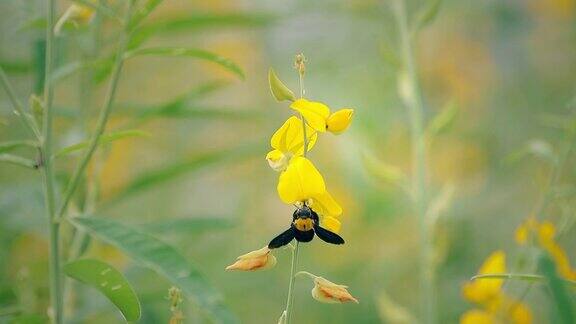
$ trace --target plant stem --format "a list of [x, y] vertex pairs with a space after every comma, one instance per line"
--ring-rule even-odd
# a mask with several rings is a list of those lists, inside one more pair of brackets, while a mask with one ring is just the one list
[[104, 105], [100, 113], [95, 130], [92, 135], [88, 147], [83, 156], [80, 162], [76, 168], [70, 181], [67, 186], [62, 203], [61, 207], [58, 212], [58, 218], [63, 217], [74, 193], [89, 162], [95, 151], [98, 144], [98, 140], [104, 131], [111, 111], [116, 94], [124, 60], [124, 54], [130, 38], [130, 22], [136, 0], [130, 0], [124, 22], [124, 29], [120, 36], [119, 45], [116, 56], [109, 86], [106, 96]]
[[55, 216], [55, 207], [56, 203], [55, 192], [55, 184], [52, 163], [52, 135], [54, 84], [52, 78], [54, 63], [54, 28], [56, 12], [56, 0], [49, 0], [48, 4], [46, 38], [45, 78], [42, 138], [40, 145], [45, 202], [45, 206], [47, 213], [49, 231], [50, 249], [49, 264], [50, 290], [52, 313], [52, 321], [57, 324], [63, 323], [63, 307], [62, 278], [60, 268], [59, 223]]
[[290, 324], [292, 319], [292, 312], [294, 300], [294, 286], [296, 275], [295, 277], [298, 260], [299, 246], [299, 242], [296, 242], [295, 247], [292, 251], [292, 255], [291, 268], [289, 286], [286, 307], [285, 311], [286, 315], [286, 324]]
[[41, 136], [38, 126], [33, 118], [28, 114], [24, 110], [22, 105], [18, 100], [16, 95], [5, 73], [4, 69], [0, 65], [0, 78], [11, 103], [16, 112], [21, 118], [23, 122], [26, 127], [32, 134], [37, 140], [40, 140]]
[[404, 68], [407, 75], [407, 94], [406, 103], [408, 110], [411, 128], [413, 164], [413, 191], [419, 223], [420, 245], [420, 273], [421, 305], [421, 317], [423, 323], [435, 323], [436, 319], [435, 308], [435, 296], [433, 280], [434, 274], [434, 266], [432, 258], [431, 229], [426, 217], [427, 199], [426, 166], [426, 153], [423, 126], [423, 106], [420, 88], [415, 63], [413, 50], [408, 26], [406, 9], [404, 0], [397, 0], [393, 2], [393, 7], [400, 34], [400, 45]]

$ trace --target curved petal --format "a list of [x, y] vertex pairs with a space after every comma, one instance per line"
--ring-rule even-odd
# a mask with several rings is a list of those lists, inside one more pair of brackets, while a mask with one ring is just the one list
[[329, 192], [325, 191], [321, 193], [312, 197], [312, 203], [310, 207], [318, 214], [324, 216], [331, 216], [336, 217], [342, 215], [342, 209], [340, 205], [336, 202]]
[[327, 130], [335, 134], [340, 134], [346, 130], [351, 123], [354, 112], [354, 110], [349, 108], [346, 108], [339, 110], [329, 116], [327, 120]]
[[291, 108], [297, 111], [303, 115], [306, 121], [311, 127], [317, 131], [322, 132], [326, 132], [326, 121], [330, 114], [330, 109], [325, 105], [319, 102], [315, 102], [309, 101], [305, 99], [298, 99], [290, 105]]
[[[273, 135], [271, 139], [271, 146], [275, 149], [284, 152], [290, 152], [295, 155], [303, 155], [303, 132], [302, 121], [294, 115], [287, 120]], [[308, 139], [308, 151], [310, 151], [316, 142], [317, 136], [317, 132], [308, 125], [307, 124], [306, 132], [306, 136]]]
[[305, 201], [311, 198], [319, 195], [325, 191], [325, 184], [322, 176], [312, 163], [312, 162], [303, 157], [294, 157], [290, 162], [286, 170], [280, 175], [277, 189], [280, 199], [287, 204], [291, 204], [300, 201]]
[[341, 226], [341, 222], [337, 219], [334, 217], [330, 216], [326, 216], [321, 218], [320, 223], [321, 227], [322, 227], [332, 232], [337, 234], [340, 232]]

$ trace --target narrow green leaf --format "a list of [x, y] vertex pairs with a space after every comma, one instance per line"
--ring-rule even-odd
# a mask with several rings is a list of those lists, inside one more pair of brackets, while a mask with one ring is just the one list
[[165, 220], [155, 221], [151, 223], [144, 224], [140, 226], [144, 231], [151, 233], [168, 233], [172, 234], [177, 233], [183, 233], [187, 234], [196, 232], [200, 232], [213, 229], [221, 229], [230, 228], [235, 225], [235, 221], [222, 217], [192, 217], [188, 218], [170, 219]]
[[538, 267], [546, 279], [556, 305], [560, 320], [566, 324], [572, 324], [576, 322], [575, 306], [569, 291], [566, 286], [566, 281], [558, 275], [556, 266], [550, 257], [546, 253], [539, 258]]
[[434, 21], [438, 14], [443, 0], [429, 0], [426, 6], [420, 10], [417, 22], [416, 30], [422, 29], [430, 24]]
[[130, 51], [125, 54], [125, 58], [131, 58], [137, 56], [162, 56], [185, 57], [191, 57], [204, 60], [215, 63], [223, 67], [229, 71], [235, 74], [243, 80], [245, 77], [244, 73], [240, 67], [230, 60], [211, 52], [200, 49], [175, 47], [156, 47], [154, 48], [147, 48], [137, 49]]
[[150, 235], [138, 231], [130, 227], [112, 220], [100, 217], [79, 217], [69, 220], [76, 226], [86, 230], [90, 233], [123, 251], [135, 260], [165, 277], [182, 290], [201, 310], [205, 312], [217, 323], [236, 323], [238, 319], [224, 306], [222, 296], [204, 277], [197, 269], [174, 248]]
[[433, 137], [443, 133], [449, 130], [453, 125], [457, 117], [459, 111], [456, 101], [452, 100], [447, 103], [437, 115], [432, 119], [428, 125], [427, 130], [427, 134], [429, 137]]
[[33, 160], [18, 156], [10, 154], [0, 154], [0, 163], [3, 163], [2, 162], [21, 166], [32, 169], [37, 169], [38, 167], [35, 161]]
[[279, 102], [286, 100], [291, 101], [295, 101], [296, 99], [293, 92], [278, 78], [276, 74], [272, 68], [270, 68], [268, 73], [268, 77], [269, 85], [271, 92], [275, 99]]
[[130, 22], [130, 28], [134, 28], [141, 22], [159, 5], [164, 1], [162, 0], [147, 0], [143, 6], [137, 10], [135, 14], [133, 16]]
[[69, 263], [64, 266], [64, 271], [68, 276], [95, 288], [107, 297], [121, 312], [127, 321], [137, 321], [141, 315], [141, 308], [139, 300], [134, 290], [124, 276], [117, 270], [110, 265], [101, 261], [90, 259], [81, 259]]
[[[118, 140], [127, 138], [132, 137], [141, 137], [150, 136], [150, 134], [146, 132], [138, 130], [124, 130], [101, 135], [98, 141], [98, 145], [107, 144]], [[84, 141], [82, 142], [65, 147], [60, 150], [53, 155], [55, 157], [60, 157], [67, 154], [78, 151], [82, 150], [88, 147], [90, 141]]]
[[18, 148], [23, 147], [37, 148], [38, 144], [34, 141], [26, 140], [20, 140], [16, 141], [12, 141], [0, 142], [0, 153], [3, 153], [11, 151]]
[[[546, 281], [546, 277], [541, 275], [533, 274], [524, 274], [506, 273], [501, 274], [488, 274], [476, 275], [469, 280], [492, 279], [513, 279], [534, 282], [538, 282], [543, 283]], [[561, 279], [568, 284], [572, 285], [576, 288], [576, 281], [564, 279]]]
[[172, 180], [184, 174], [202, 169], [203, 168], [217, 163], [221, 163], [233, 161], [237, 161], [244, 157], [253, 155], [256, 152], [260, 152], [258, 145], [250, 144], [252, 145], [244, 145], [237, 148], [215, 152], [212, 152], [194, 156], [168, 165], [163, 166], [157, 169], [146, 171], [130, 183], [105, 205], [110, 205], [127, 198], [133, 195], [149, 189], [154, 188], [161, 184]]
[[133, 49], [138, 47], [154, 35], [163, 33], [172, 35], [178, 32], [190, 32], [210, 28], [218, 28], [233, 27], [237, 28], [246, 27], [259, 27], [267, 25], [273, 20], [271, 16], [260, 14], [246, 13], [226, 14], [200, 13], [164, 20], [156, 21], [149, 24], [142, 24], [131, 38], [128, 48]]

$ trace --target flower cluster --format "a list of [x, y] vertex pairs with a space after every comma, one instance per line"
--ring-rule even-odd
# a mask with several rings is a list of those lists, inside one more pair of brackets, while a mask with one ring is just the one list
[[[303, 90], [301, 90], [301, 98], [296, 99], [292, 91], [279, 80], [274, 71], [269, 70], [269, 80], [271, 92], [277, 101], [290, 101], [290, 107], [295, 115], [289, 117], [272, 136], [270, 141], [271, 151], [267, 153], [266, 158], [270, 167], [279, 173], [277, 191], [280, 200], [285, 203], [297, 207], [293, 213], [289, 228], [272, 239], [267, 246], [240, 256], [235, 263], [225, 269], [230, 270], [239, 270], [250, 271], [268, 269], [274, 266], [277, 261], [272, 253], [275, 249], [287, 245], [295, 239], [298, 242], [309, 242], [316, 236], [327, 243], [336, 244], [343, 244], [344, 240], [339, 234], [341, 227], [339, 219], [343, 211], [338, 203], [328, 191], [323, 177], [307, 155], [315, 146], [319, 136], [324, 133], [341, 134], [349, 127], [354, 113], [353, 109], [345, 108], [332, 112], [328, 105], [303, 98]], [[318, 301], [330, 303], [358, 302], [347, 290], [345, 286], [333, 283], [323, 278], [303, 271], [315, 281], [312, 296]], [[305, 69], [303, 55], [297, 55], [296, 66], [302, 81]], [[288, 306], [283, 316], [290, 316]]]
[[[523, 324], [528, 324], [532, 322], [532, 314], [529, 308], [520, 301], [508, 296], [503, 289], [504, 279], [490, 279], [488, 280], [476, 280], [465, 284], [462, 291], [465, 299], [478, 306], [476, 309], [469, 310], [463, 314], [460, 320], [460, 324], [497, 323], [502, 322], [506, 323]], [[479, 275], [490, 274], [502, 274], [506, 273], [506, 254], [502, 251], [495, 251], [487, 258], [480, 268], [478, 273]]]

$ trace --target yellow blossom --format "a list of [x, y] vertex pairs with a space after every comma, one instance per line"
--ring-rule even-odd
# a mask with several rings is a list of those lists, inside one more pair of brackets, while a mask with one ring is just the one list
[[314, 282], [315, 286], [312, 290], [312, 294], [313, 298], [321, 302], [328, 303], [338, 303], [351, 302], [358, 303], [358, 300], [350, 294], [347, 290], [347, 286], [336, 284], [322, 277], [315, 277]]
[[354, 110], [349, 108], [342, 109], [332, 114], [329, 107], [323, 103], [311, 101], [302, 98], [293, 102], [290, 107], [300, 113], [304, 118], [310, 127], [319, 132], [325, 132], [327, 130], [335, 134], [339, 134], [347, 129], [351, 122]]
[[268, 269], [274, 267], [277, 261], [271, 251], [268, 247], [263, 247], [262, 249], [256, 250], [240, 256], [237, 259], [235, 263], [226, 267], [226, 270], [239, 270], [248, 271], [263, 270]]
[[[292, 116], [275, 132], [271, 139], [271, 145], [274, 150], [270, 151], [267, 155], [266, 158], [271, 168], [277, 171], [281, 171], [285, 170], [290, 159], [294, 156], [299, 156], [303, 154], [304, 150], [304, 132], [301, 120], [294, 116]], [[307, 143], [307, 151], [310, 151], [315, 145], [317, 138], [317, 134], [311, 127], [307, 125], [306, 131]]]
[[[500, 279], [483, 279], [466, 283], [463, 288], [463, 296], [469, 301], [480, 304], [486, 303], [500, 294], [501, 288], [504, 281]], [[504, 251], [495, 251], [487, 258], [480, 268], [478, 273], [479, 275], [486, 274], [501, 274], [506, 272], [506, 259]]]

